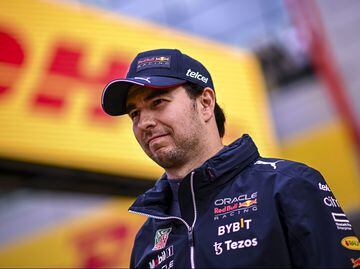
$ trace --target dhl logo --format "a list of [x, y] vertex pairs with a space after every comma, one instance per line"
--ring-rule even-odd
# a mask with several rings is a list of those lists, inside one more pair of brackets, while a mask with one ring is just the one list
[[[148, 33], [164, 28], [144, 24], [138, 25], [120, 16], [118, 20], [109, 20], [102, 12], [69, 9], [67, 5], [63, 5], [37, 0], [18, 0], [11, 4], [0, 0], [0, 15], [7, 19], [0, 22], [0, 153], [2, 157], [86, 169], [144, 177], [157, 177], [160, 172], [138, 147], [131, 133], [131, 122], [125, 117], [110, 117], [103, 112], [100, 103], [102, 90], [109, 81], [126, 75], [130, 62], [139, 51], [160, 47], [164, 44], [184, 50], [191, 50], [197, 57], [207, 59], [207, 54], [211, 52], [212, 56], [208, 60], [207, 65], [214, 70], [214, 75], [220, 79], [219, 87], [231, 89], [234, 81], [242, 88], [241, 95], [247, 95], [246, 100], [253, 100], [256, 105], [240, 106], [238, 102], [230, 103], [241, 94], [237, 90], [224, 91], [222, 98], [224, 103], [230, 102], [229, 109], [229, 122], [224, 143], [230, 143], [243, 133], [242, 126], [238, 124], [240, 114], [251, 122], [251, 126], [267, 133], [259, 142], [273, 147], [268, 125], [252, 115], [259, 114], [267, 114], [262, 81], [260, 70], [252, 54], [234, 51], [220, 45], [209, 44], [171, 33], [162, 35], [157, 38], [143, 37]], [[158, 55], [154, 57], [144, 57], [145, 62], [137, 67], [139, 69], [155, 67], [170, 67], [171, 57], [166, 55]], [[250, 73], [239, 80], [235, 70], [245, 67]], [[236, 61], [221, 61], [232, 63], [219, 66], [220, 59], [240, 59]], [[144, 163], [143, 169], [134, 169], [134, 163], [139, 162]], [[233, 80], [223, 79], [223, 73], [233, 74]], [[128, 158], [128, 152], [134, 153], [132, 159]], [[75, 30], [73, 26], [73, 19], [78, 24]], [[27, 10], [39, 10], [36, 14]], [[113, 32], [121, 32], [115, 37]]]
[[[85, 70], [84, 63], [87, 57], [87, 49], [85, 44], [81, 45], [67, 44], [59, 40], [54, 42], [47, 56], [47, 64], [44, 69], [37, 71], [41, 74], [33, 86], [31, 95], [28, 99], [29, 112], [42, 111], [64, 114], [72, 101], [72, 97], [79, 91], [84, 91], [88, 96], [88, 102], [84, 109], [91, 119], [105, 120], [107, 122], [113, 119], [105, 115], [101, 108], [99, 100], [102, 89], [107, 82], [120, 76], [125, 75], [128, 64], [128, 57], [104, 58], [103, 68], [97, 72], [90, 73]], [[2, 50], [0, 50], [0, 70], [2, 74], [7, 74], [0, 81], [0, 100], [10, 102], [12, 97], [16, 97], [13, 93], [16, 89], [14, 86], [22, 79], [30, 53], [24, 45], [23, 37], [0, 28], [0, 44], [2, 44]]]
[[118, 265], [125, 257], [123, 249], [118, 246], [128, 243], [131, 230], [125, 223], [106, 223], [90, 229], [85, 229], [79, 233], [74, 235], [72, 243], [79, 257], [79, 264], [83, 268], [99, 268], [112, 267]]
[[360, 243], [358, 238], [354, 236], [348, 236], [350, 237], [346, 237], [341, 240], [341, 244], [346, 248], [353, 250], [360, 250]]
[[257, 197], [256, 199], [252, 199], [244, 201], [245, 202], [240, 202], [239, 204], [239, 208], [249, 207], [253, 205], [257, 204]]

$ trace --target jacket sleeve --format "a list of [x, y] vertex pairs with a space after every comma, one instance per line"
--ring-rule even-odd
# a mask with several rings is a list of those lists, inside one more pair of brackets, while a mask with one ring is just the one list
[[360, 247], [358, 239], [355, 234], [350, 223], [332, 192], [319, 172], [311, 168], [307, 167], [301, 172], [285, 180], [279, 192], [279, 196], [280, 218], [283, 224], [285, 234], [288, 244], [293, 266], [297, 268], [353, 268], [357, 262], [360, 262]]

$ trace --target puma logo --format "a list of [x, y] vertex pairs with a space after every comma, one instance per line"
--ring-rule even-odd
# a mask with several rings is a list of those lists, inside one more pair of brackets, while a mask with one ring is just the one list
[[283, 161], [285, 160], [280, 160], [273, 162], [267, 162], [259, 160], [254, 163], [254, 164], [269, 165], [271, 165], [275, 171], [276, 167], [277, 168], [276, 164], [279, 162]]
[[134, 77], [134, 79], [143, 80], [149, 83], [150, 85], [151, 81], [150, 83], [150, 77], [145, 77], [147, 78], [143, 77]]

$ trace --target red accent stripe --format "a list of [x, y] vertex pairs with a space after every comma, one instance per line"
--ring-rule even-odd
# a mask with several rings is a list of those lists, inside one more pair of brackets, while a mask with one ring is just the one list
[[285, 0], [290, 13], [294, 19], [294, 23], [300, 35], [305, 33], [309, 36], [311, 43], [310, 56], [314, 63], [316, 72], [325, 84], [327, 92], [331, 99], [340, 116], [343, 120], [349, 131], [351, 138], [354, 143], [360, 161], [360, 126], [357, 119], [353, 105], [347, 93], [345, 85], [334, 57], [331, 51], [329, 43], [326, 34], [326, 29], [324, 28], [318, 8], [315, 2], [311, 0], [305, 0], [301, 1], [293, 0]]

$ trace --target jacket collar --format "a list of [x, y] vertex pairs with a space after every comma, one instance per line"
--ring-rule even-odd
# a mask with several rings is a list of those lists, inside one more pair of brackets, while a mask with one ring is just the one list
[[[258, 158], [259, 154], [256, 146], [249, 135], [246, 134], [221, 150], [214, 156], [206, 161], [199, 167], [193, 170], [195, 173], [194, 187], [197, 194], [202, 195], [198, 192], [205, 188], [208, 192], [208, 187], [212, 188], [225, 183], [230, 180]], [[142, 212], [150, 215], [163, 216], [167, 216], [165, 213], [171, 202], [172, 196], [172, 192], [169, 184], [167, 180], [166, 173], [155, 183], [154, 187], [138, 197], [129, 210], [138, 212]], [[179, 196], [189, 188], [190, 172], [182, 181], [179, 191]]]
[[236, 140], [232, 143], [230, 145], [226, 146], [214, 156], [206, 161], [204, 164], [194, 170], [196, 175], [202, 175], [200, 180], [206, 183], [220, 181], [224, 184], [224, 176], [227, 175], [233, 171], [239, 172], [242, 170], [259, 157], [259, 154], [256, 146], [253, 141], [249, 135], [245, 134], [240, 138]]

